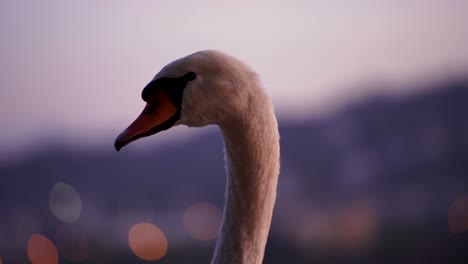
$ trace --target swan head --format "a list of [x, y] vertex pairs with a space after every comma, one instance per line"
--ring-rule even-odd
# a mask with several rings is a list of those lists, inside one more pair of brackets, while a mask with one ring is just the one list
[[257, 75], [245, 64], [239, 60], [224, 53], [217, 51], [208, 50], [195, 53], [172, 62], [160, 70], [149, 84], [142, 90], [142, 98], [146, 103], [143, 111], [132, 124], [119, 135], [114, 143], [117, 151], [127, 144], [140, 138], [152, 135], [180, 124], [196, 127], [216, 124], [220, 125], [230, 120], [244, 117], [252, 105], [252, 98], [262, 96], [263, 92], [255, 91], [259, 88]]

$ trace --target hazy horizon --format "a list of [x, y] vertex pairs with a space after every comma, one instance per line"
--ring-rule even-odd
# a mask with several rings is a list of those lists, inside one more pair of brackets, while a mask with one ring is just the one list
[[[77, 144], [98, 141], [118, 133], [131, 122], [141, 110], [143, 104], [139, 96], [142, 88], [162, 66], [178, 58], [201, 49], [217, 49], [225, 51], [246, 61], [258, 72], [276, 107], [278, 115], [284, 119], [298, 119], [327, 112], [348, 101], [365, 95], [383, 92], [405, 93], [414, 86], [403, 84], [441, 79], [453, 74], [464, 74], [468, 69], [468, 22], [466, 1], [356, 1], [338, 4], [334, 1], [283, 1], [235, 2], [201, 1], [184, 3], [176, 2], [143, 1], [135, 2], [113, 1], [112, 5], [91, 1], [69, 2], [47, 0], [43, 1], [1, 1], [0, 6], [0, 84], [2, 88], [0, 100], [0, 151], [7, 152], [30, 146], [51, 137], [58, 141], [73, 141]], [[185, 129], [180, 129], [174, 134], [184, 134]]]

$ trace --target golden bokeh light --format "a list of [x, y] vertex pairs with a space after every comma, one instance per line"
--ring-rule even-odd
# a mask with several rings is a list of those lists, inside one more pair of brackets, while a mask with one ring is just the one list
[[314, 209], [308, 210], [304, 209], [303, 211], [297, 213], [293, 216], [295, 220], [289, 220], [286, 224], [294, 242], [297, 243], [297, 247], [302, 247], [309, 244], [317, 244], [317, 241], [323, 247], [330, 245], [331, 235], [334, 227], [332, 221], [330, 221], [329, 216], [324, 212], [320, 210]]
[[49, 194], [49, 207], [52, 213], [60, 220], [67, 223], [72, 223], [78, 220], [80, 216], [82, 207], [81, 199], [79, 194], [71, 185], [61, 182], [54, 185]]
[[168, 248], [167, 240], [165, 235], [159, 228], [152, 224], [148, 223], [140, 223], [132, 226], [129, 231], [128, 237], [129, 245], [134, 254], [138, 257], [144, 260], [152, 261], [157, 260], [165, 256]]
[[449, 208], [448, 213], [448, 226], [450, 230], [453, 234], [460, 234], [468, 230], [468, 194], [463, 196], [459, 197], [453, 202]]
[[65, 258], [70, 261], [77, 262], [82, 262], [87, 260], [88, 256], [88, 240], [86, 234], [76, 226], [71, 224], [63, 224], [57, 229], [56, 238], [56, 242], [59, 253]]
[[352, 249], [363, 248], [370, 245], [375, 235], [377, 228], [376, 212], [370, 206], [365, 203], [360, 203], [358, 202], [339, 213], [336, 225], [334, 230], [336, 231], [335, 236], [340, 241], [342, 246], [347, 249]]
[[185, 210], [183, 218], [183, 223], [185, 228], [189, 235], [196, 239], [201, 240], [211, 240], [216, 239], [221, 222], [222, 218], [222, 213], [220, 209], [213, 204], [205, 202], [201, 202], [193, 205]]
[[34, 264], [58, 264], [58, 253], [56, 248], [54, 244], [47, 238], [41, 235], [33, 234], [30, 238], [27, 247], [28, 254], [30, 261]]

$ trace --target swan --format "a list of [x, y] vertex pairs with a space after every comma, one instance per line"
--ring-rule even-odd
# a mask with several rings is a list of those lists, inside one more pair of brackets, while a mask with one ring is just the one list
[[181, 124], [191, 127], [200, 127], [212, 124], [219, 126], [224, 140], [227, 178], [223, 216], [211, 263], [244, 263], [253, 264], [262, 263], [271, 222], [275, 200], [280, 166], [280, 150], [278, 126], [271, 101], [262, 86], [257, 75], [247, 64], [232, 56], [219, 51], [206, 50], [197, 52], [174, 61], [163, 67], [143, 90], [141, 95], [146, 104], [141, 114], [115, 139], [115, 147], [117, 151], [134, 140], [151, 135]]

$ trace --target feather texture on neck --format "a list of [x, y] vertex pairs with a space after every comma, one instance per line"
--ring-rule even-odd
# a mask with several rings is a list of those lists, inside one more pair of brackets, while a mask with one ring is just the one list
[[249, 111], [225, 122], [220, 125], [225, 144], [227, 178], [226, 191], [226, 201], [224, 210], [223, 221], [212, 262], [212, 264], [227, 263], [243, 263], [256, 264], [262, 262], [271, 222], [276, 193], [279, 170], [279, 136], [277, 123], [270, 100], [260, 87], [254, 87], [258, 92], [250, 102]]

